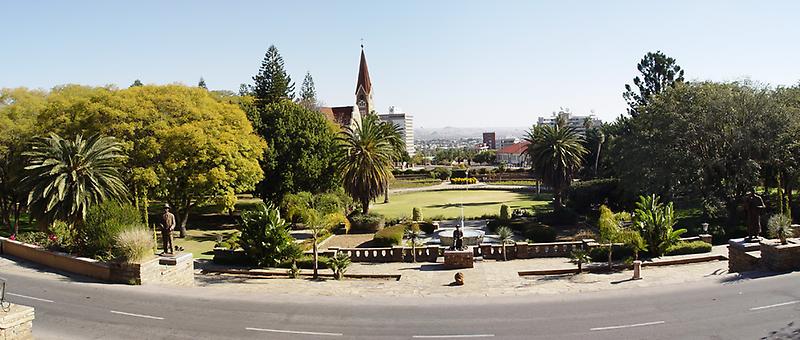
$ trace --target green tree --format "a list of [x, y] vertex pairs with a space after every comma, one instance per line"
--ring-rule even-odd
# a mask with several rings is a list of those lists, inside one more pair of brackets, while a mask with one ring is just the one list
[[637, 116], [640, 105], [641, 106], [647, 105], [651, 97], [658, 94], [677, 83], [684, 81], [684, 72], [674, 58], [669, 57], [660, 51], [647, 53], [638, 64], [637, 68], [641, 75], [634, 78], [633, 82], [636, 89], [627, 83], [625, 86], [626, 91], [622, 94], [629, 106], [628, 112], [632, 116]]
[[30, 150], [23, 154], [29, 159], [25, 171], [25, 176], [22, 181], [24, 187], [29, 189], [28, 202], [31, 213], [39, 219], [51, 223], [57, 220], [65, 221], [74, 226], [80, 226], [83, 222], [90, 206], [108, 200], [127, 201], [128, 190], [122, 181], [119, 169], [125, 157], [122, 151], [122, 145], [113, 138], [96, 135], [86, 138], [79, 135], [73, 140], [66, 140], [52, 133], [50, 137], [36, 139], [30, 146]]
[[254, 85], [252, 89], [258, 106], [263, 108], [270, 104], [277, 103], [285, 99], [293, 100], [294, 96], [294, 84], [284, 68], [284, 61], [277, 48], [272, 44], [267, 51], [257, 74], [253, 77]]
[[134, 87], [141, 86], [145, 85], [138, 79], [137, 79], [128, 87]]
[[588, 251], [581, 249], [574, 249], [570, 254], [570, 262], [576, 264], [578, 268], [579, 274], [582, 273], [582, 268], [583, 264], [591, 262], [591, 257]]
[[204, 89], [208, 90], [208, 88], [205, 81], [203, 77], [201, 77], [199, 81], [197, 86]]
[[336, 186], [337, 180], [334, 168], [334, 156], [336, 149], [335, 134], [333, 126], [329, 124], [321, 114], [307, 109], [293, 102], [287, 100], [269, 105], [260, 111], [261, 127], [258, 132], [266, 141], [269, 147], [261, 164], [265, 177], [258, 186], [257, 191], [261, 198], [274, 202], [281, 202], [286, 194], [304, 191], [315, 193], [328, 192]]
[[299, 96], [299, 103], [304, 107], [311, 110], [317, 110], [318, 106], [317, 96], [314, 83], [313, 78], [309, 72], [307, 72], [302, 83]]
[[[332, 229], [340, 225], [349, 223], [346, 217], [340, 213], [332, 213], [324, 214], [312, 207], [305, 211], [303, 218], [308, 228], [312, 233], [313, 271], [314, 280], [318, 278], [318, 242], [325, 234], [330, 233]], [[345, 229], [350, 229], [346, 225]]]
[[486, 150], [480, 152], [474, 156], [473, 161], [477, 163], [486, 164], [493, 164], [496, 160], [496, 151], [494, 150]]
[[393, 177], [391, 172], [393, 157], [397, 151], [392, 143], [393, 136], [387, 134], [387, 130], [378, 119], [376, 115], [366, 115], [360, 124], [356, 123], [355, 127], [345, 127], [337, 138], [339, 150], [337, 154], [337, 168], [343, 179], [343, 184], [345, 191], [361, 204], [362, 214], [367, 214], [369, 210], [369, 202], [383, 193], [386, 185]]
[[55, 88], [48, 95], [47, 104], [39, 116], [39, 123], [46, 131], [54, 131], [69, 136], [84, 132], [115, 136], [122, 144], [123, 149], [128, 156], [124, 166], [124, 178], [134, 193], [135, 203], [146, 210], [149, 200], [155, 197], [170, 204], [175, 210], [179, 228], [184, 236], [190, 210], [196, 206], [217, 202], [230, 210], [236, 202], [235, 193], [251, 191], [263, 175], [259, 162], [266, 147], [264, 141], [253, 133], [252, 127], [246, 116], [237, 105], [216, 99], [212, 93], [203, 89], [178, 85], [154, 86], [149, 85], [120, 90], [69, 85]]
[[0, 223], [8, 227], [12, 235], [18, 234], [19, 221], [21, 213], [26, 209], [27, 194], [20, 184], [25, 164], [25, 160], [22, 154], [28, 147], [31, 140], [37, 133], [37, 116], [44, 106], [46, 99], [46, 93], [38, 90], [29, 90], [25, 88], [16, 88], [14, 89], [0, 89], [0, 143]]
[[648, 196], [640, 196], [639, 200], [636, 204], [634, 223], [642, 234], [651, 252], [655, 255], [659, 256], [663, 255], [668, 247], [680, 241], [680, 236], [688, 230], [682, 229], [674, 230], [673, 227], [676, 223], [673, 206], [672, 202], [665, 204], [661, 203], [659, 197], [655, 195]]
[[555, 209], [560, 210], [563, 206], [563, 193], [569, 186], [575, 173], [580, 169], [587, 151], [583, 144], [583, 138], [572, 128], [567, 126], [565, 122], [561, 121], [554, 126], [546, 125], [535, 126], [528, 131], [525, 141], [529, 143], [524, 151], [531, 162], [533, 172], [547, 185], [553, 187]]
[[420, 236], [420, 228], [419, 223], [413, 222], [405, 229], [404, 236], [410, 241], [412, 249], [412, 262], [415, 263], [417, 262], [416, 257], [416, 251], [417, 241]]

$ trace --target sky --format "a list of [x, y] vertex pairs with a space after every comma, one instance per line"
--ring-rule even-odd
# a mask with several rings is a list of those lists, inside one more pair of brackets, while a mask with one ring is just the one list
[[0, 87], [50, 88], [65, 83], [129, 86], [136, 78], [147, 84], [183, 83], [194, 86], [202, 76], [210, 89], [237, 90], [241, 83], [250, 83], [269, 45], [276, 45], [298, 90], [306, 71], [312, 73], [319, 99], [329, 106], [353, 105], [361, 38], [365, 46], [376, 108], [383, 113], [392, 104], [415, 116], [415, 127], [497, 127], [530, 126], [540, 116], [547, 116], [563, 107], [577, 114], [595, 114], [606, 122], [625, 112], [624, 85], [637, 75], [636, 65], [646, 52], [660, 50], [677, 60], [689, 80], [733, 81], [747, 79], [771, 86], [795, 85], [800, 79], [800, 1], [325, 1], [30, 1], [3, 2], [0, 24]]

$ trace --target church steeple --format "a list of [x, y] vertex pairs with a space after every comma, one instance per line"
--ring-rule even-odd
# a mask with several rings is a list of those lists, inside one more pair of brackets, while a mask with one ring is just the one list
[[372, 93], [372, 86], [370, 78], [366, 59], [364, 51], [364, 46], [362, 43], [361, 48], [361, 52], [359, 70], [356, 89], [355, 93], [356, 97], [356, 103], [362, 116], [364, 116], [372, 112], [374, 109]]

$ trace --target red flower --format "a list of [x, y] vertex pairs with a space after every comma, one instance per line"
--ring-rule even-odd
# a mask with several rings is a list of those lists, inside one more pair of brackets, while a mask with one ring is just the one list
[[13, 234], [11, 235], [10, 235], [9, 239], [12, 240], [16, 240], [16, 236], [17, 235]]
[[58, 241], [57, 240], [57, 239], [56, 235], [52, 234], [49, 237], [50, 240], [54, 242]]

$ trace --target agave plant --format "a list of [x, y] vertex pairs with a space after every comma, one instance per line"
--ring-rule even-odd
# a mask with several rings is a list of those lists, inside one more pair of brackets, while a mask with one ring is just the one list
[[127, 201], [128, 190], [121, 179], [119, 168], [125, 157], [122, 151], [122, 145], [114, 138], [95, 135], [88, 138], [78, 135], [71, 141], [52, 133], [49, 137], [36, 139], [32, 142], [30, 151], [23, 153], [28, 160], [22, 184], [29, 190], [28, 203], [31, 211], [37, 218], [50, 222], [57, 220], [62, 220], [76, 226], [83, 222], [90, 206], [108, 200]]
[[337, 280], [341, 280], [344, 276], [345, 272], [352, 262], [350, 256], [343, 252], [337, 252], [335, 256], [329, 260], [328, 264], [333, 271], [334, 277]]
[[412, 249], [412, 262], [416, 264], [416, 246], [417, 240], [420, 236], [420, 228], [418, 223], [412, 223], [405, 231], [405, 237], [409, 239], [411, 243]]
[[788, 244], [787, 239], [793, 235], [793, 229], [791, 225], [791, 218], [784, 214], [777, 214], [770, 217], [767, 223], [768, 229], [772, 237], [778, 238], [783, 245]]
[[589, 252], [583, 249], [575, 249], [570, 254], [570, 262], [577, 265], [579, 273], [582, 273], [582, 265], [585, 263], [591, 263], [591, 257]]
[[513, 240], [513, 232], [510, 228], [505, 226], [502, 226], [497, 229], [498, 240], [502, 243], [502, 249], [503, 257], [504, 261], [507, 261], [506, 244]]

